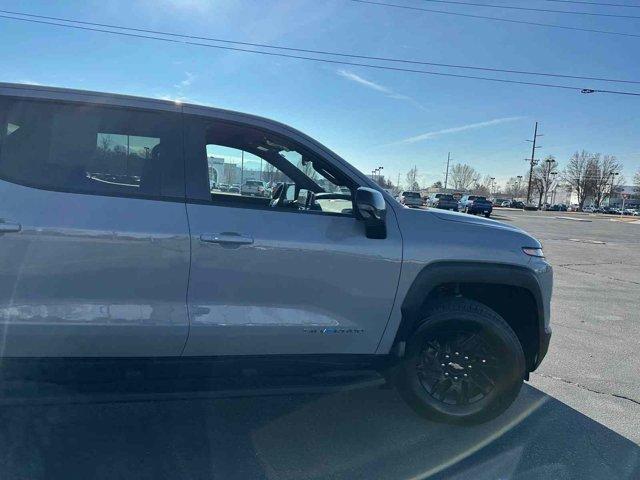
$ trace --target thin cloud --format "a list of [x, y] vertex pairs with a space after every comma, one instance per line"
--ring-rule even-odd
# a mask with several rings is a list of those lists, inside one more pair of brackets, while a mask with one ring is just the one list
[[174, 85], [177, 89], [183, 89], [188, 87], [191, 86], [195, 78], [195, 75], [187, 71], [185, 73], [185, 79]]
[[526, 118], [521, 116], [516, 116], [510, 117], [499, 118], [481, 122], [468, 124], [460, 126], [434, 131], [428, 132], [415, 136], [410, 137], [395, 143], [398, 144], [410, 144], [439, 137], [443, 135], [484, 128], [505, 123], [514, 122]]
[[387, 87], [378, 83], [374, 82], [352, 72], [342, 69], [337, 70], [337, 74], [349, 80], [365, 87], [382, 93], [389, 98], [410, 102], [415, 106], [421, 109], [425, 108], [417, 102], [412, 97], [398, 93]]
[[388, 94], [394, 94], [391, 90], [384, 86], [374, 82], [366, 79], [352, 72], [347, 71], [343, 69], [337, 70], [337, 74], [347, 79], [374, 90]]

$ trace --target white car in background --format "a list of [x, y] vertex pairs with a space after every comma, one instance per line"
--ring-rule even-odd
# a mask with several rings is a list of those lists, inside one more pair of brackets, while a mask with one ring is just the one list
[[263, 197], [267, 196], [266, 193], [266, 189], [265, 182], [254, 180], [248, 180], [244, 183], [241, 194], [251, 196]]
[[424, 204], [421, 196], [419, 192], [411, 191], [403, 191], [398, 197], [398, 201], [403, 205], [410, 207], [420, 207]]

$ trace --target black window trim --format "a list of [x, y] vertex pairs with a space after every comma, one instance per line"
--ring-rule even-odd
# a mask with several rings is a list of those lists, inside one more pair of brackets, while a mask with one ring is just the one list
[[246, 122], [193, 113], [183, 113], [182, 117], [185, 140], [184, 144], [185, 172], [185, 183], [191, 178], [190, 174], [194, 167], [191, 163], [198, 160], [193, 159], [194, 152], [187, 152], [187, 148], [195, 147], [194, 139], [190, 138], [189, 121], [219, 123], [253, 129], [284, 138], [300, 149], [299, 153], [307, 153], [311, 156], [318, 158], [325, 163], [329, 163], [331, 167], [336, 168], [343, 177], [351, 184], [350, 188], [352, 195], [352, 213], [348, 214], [343, 213], [308, 210], [301, 210], [282, 208], [275, 208], [268, 205], [261, 205], [249, 202], [237, 201], [219, 202], [197, 198], [190, 196], [190, 185], [185, 186], [185, 200], [187, 204], [204, 205], [215, 207], [240, 208], [254, 210], [264, 210], [283, 213], [306, 214], [356, 219], [355, 210], [355, 191], [360, 185], [354, 180], [354, 176], [346, 172], [325, 159], [317, 151], [304, 145], [289, 134], [282, 133], [261, 125], [256, 125]]

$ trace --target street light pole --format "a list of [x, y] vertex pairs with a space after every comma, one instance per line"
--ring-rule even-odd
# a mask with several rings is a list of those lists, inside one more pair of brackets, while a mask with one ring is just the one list
[[[549, 177], [552, 173], [552, 172], [551, 171], [555, 162], [554, 158], [549, 158], [544, 161], [548, 164], [548, 166], [546, 170], [545, 193], [544, 203], [546, 204], [547, 202], [549, 187]], [[557, 173], [555, 172], [553, 173], [553, 174]]]
[[446, 192], [448, 181], [449, 168], [450, 160], [450, 152], [448, 152], [446, 169], [445, 178], [444, 188], [445, 192]]
[[[556, 180], [555, 180], [557, 173], [558, 172], [549, 172], [550, 175], [553, 176], [553, 181], [551, 182], [554, 186], [554, 192], [552, 195], [552, 204], [555, 204], [555, 187], [557, 187]], [[547, 203], [547, 194], [550, 189], [551, 191], [551, 188], [547, 188], [547, 193], [545, 193], [545, 203]]]

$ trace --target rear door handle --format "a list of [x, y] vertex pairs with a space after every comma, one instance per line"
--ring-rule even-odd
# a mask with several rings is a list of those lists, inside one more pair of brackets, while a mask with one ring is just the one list
[[252, 237], [243, 235], [233, 232], [222, 232], [224, 233], [210, 234], [201, 234], [199, 239], [203, 242], [210, 243], [215, 243], [223, 245], [244, 245], [253, 244], [254, 241]]
[[20, 232], [21, 230], [21, 225], [16, 223], [1, 223], [0, 221], [0, 233], [5, 233]]

